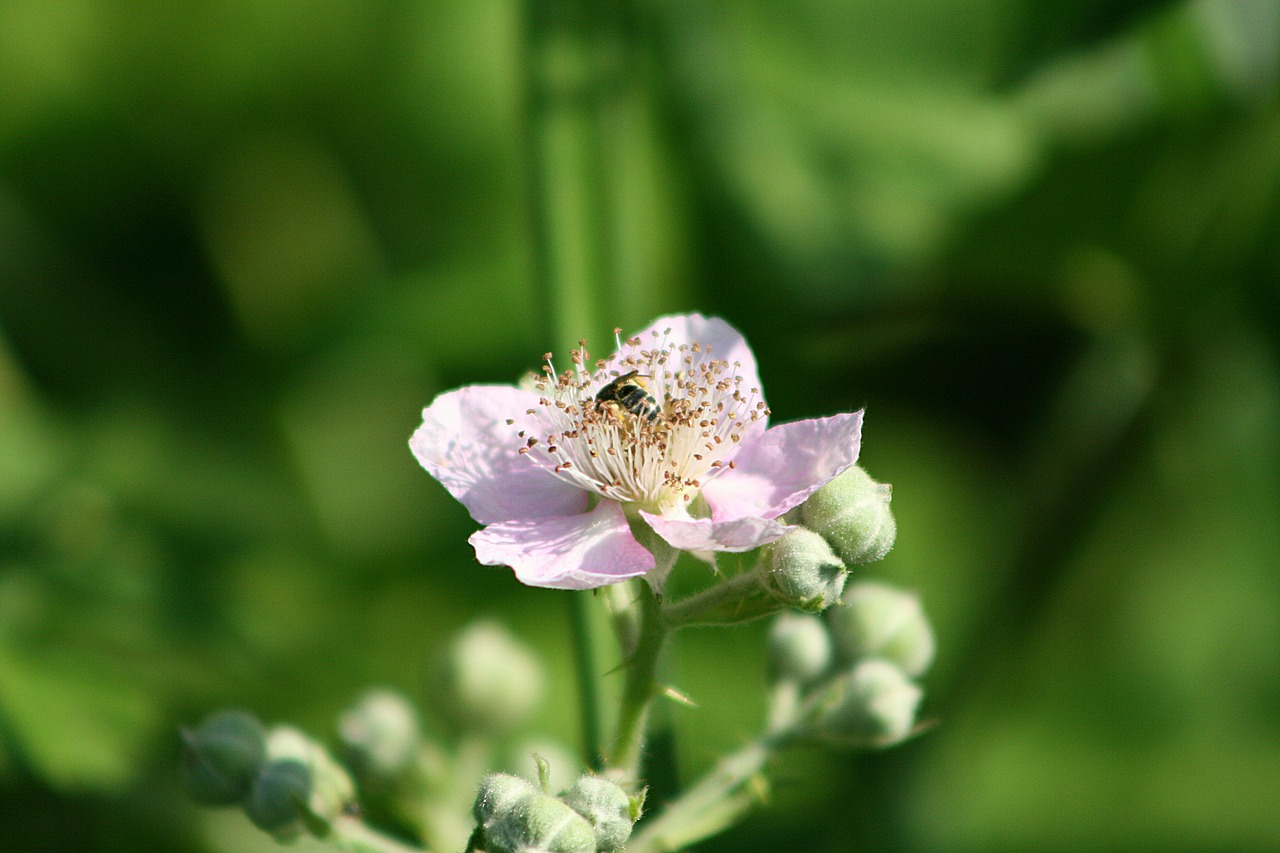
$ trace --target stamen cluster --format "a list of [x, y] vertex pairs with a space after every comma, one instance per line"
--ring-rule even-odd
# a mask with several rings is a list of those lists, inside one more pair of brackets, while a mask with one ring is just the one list
[[[696, 342], [676, 344], [654, 331], [652, 348], [644, 349], [641, 337], [618, 341], [618, 352], [591, 367], [584, 341], [572, 355], [573, 368], [557, 374], [548, 353], [543, 374], [532, 386], [539, 396], [538, 406], [526, 412], [538, 423], [538, 434], [529, 429], [518, 432], [524, 444], [519, 451], [541, 460], [559, 477], [611, 500], [639, 504], [650, 511], [665, 512], [690, 502], [710, 478], [733, 465], [732, 457], [749, 427], [769, 414], [758, 387], [743, 388], [738, 363], [713, 358], [709, 347]], [[596, 395], [609, 383], [634, 371], [661, 408], [661, 414], [652, 420], [633, 414], [617, 405], [598, 401]]]

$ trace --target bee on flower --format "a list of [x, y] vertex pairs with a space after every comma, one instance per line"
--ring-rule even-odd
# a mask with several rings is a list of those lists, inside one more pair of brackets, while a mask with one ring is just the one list
[[771, 427], [753, 355], [744, 338], [724, 320], [690, 314], [662, 317], [638, 334], [622, 340], [610, 357], [591, 363], [584, 345], [571, 354], [571, 367], [558, 373], [548, 355], [542, 375], [520, 385], [474, 385], [441, 394], [423, 411], [423, 422], [409, 441], [415, 457], [484, 527], [469, 538], [482, 565], [510, 565], [519, 580], [533, 586], [576, 589], [599, 587], [642, 575], [659, 590], [678, 552], [748, 551], [778, 539], [790, 529], [778, 518], [855, 463], [860, 446], [861, 411]]

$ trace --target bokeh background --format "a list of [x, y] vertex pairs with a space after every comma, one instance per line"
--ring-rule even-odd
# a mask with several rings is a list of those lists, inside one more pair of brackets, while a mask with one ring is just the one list
[[[752, 341], [777, 421], [868, 407], [862, 464], [893, 487], [900, 544], [871, 574], [919, 590], [940, 639], [924, 712], [939, 725], [913, 742], [880, 754], [798, 753], [780, 764], [769, 809], [703, 850], [1190, 851], [1280, 849], [1280, 24], [1276, 0], [1112, 3], [1104, 0], [687, 0], [602, 3], [600, 47], [615, 70], [584, 167], [606, 194], [610, 270], [588, 337], [603, 352], [614, 324], [634, 331], [662, 312], [694, 309], [727, 317]], [[513, 0], [204, 0], [4, 0], [0, 5], [0, 848], [17, 851], [251, 851], [275, 849], [238, 816], [196, 809], [176, 790], [177, 727], [234, 704], [332, 740], [335, 715], [371, 683], [422, 696], [424, 665], [448, 635], [478, 616], [496, 617], [545, 657], [549, 683], [537, 729], [571, 744], [576, 739], [562, 593], [521, 588], [505, 569], [476, 567], [465, 539], [475, 524], [412, 460], [405, 441], [435, 393], [468, 382], [513, 380], [551, 348], [550, 300], [534, 276], [521, 7]], [[690, 777], [756, 728], [763, 702], [759, 628], [682, 635], [675, 678], [702, 707], [673, 710], [681, 771]]]

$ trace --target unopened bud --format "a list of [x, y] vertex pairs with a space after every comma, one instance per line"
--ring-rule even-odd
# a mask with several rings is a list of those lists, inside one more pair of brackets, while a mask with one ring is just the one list
[[861, 663], [834, 681], [829, 689], [829, 695], [816, 723], [816, 730], [822, 737], [853, 746], [886, 746], [901, 740], [911, 733], [922, 692], [897, 666], [884, 660], [872, 659]]
[[806, 528], [795, 528], [771, 546], [769, 569], [765, 579], [765, 586], [775, 598], [789, 606], [809, 612], [818, 612], [837, 602], [843, 589], [847, 575], [846, 567], [822, 536]]
[[604, 853], [612, 853], [622, 849], [629, 838], [634, 824], [639, 818], [643, 797], [632, 798], [616, 784], [599, 776], [583, 775], [561, 797], [562, 801], [588, 821], [595, 833], [595, 849]]
[[293, 841], [302, 835], [306, 828], [304, 814], [312, 789], [312, 778], [307, 766], [297, 759], [273, 759], [263, 766], [252, 786], [244, 806], [246, 815], [258, 827], [282, 842]]
[[[347, 771], [333, 759], [325, 748], [296, 729], [286, 726], [277, 726], [269, 732], [267, 742], [267, 752], [271, 761], [266, 767], [281, 777], [275, 784], [293, 797], [297, 773], [286, 769], [290, 765], [298, 765], [305, 770], [306, 788], [298, 802], [303, 810], [297, 815], [307, 826], [327, 824], [337, 817], [354, 799], [354, 785]], [[264, 772], [254, 784], [250, 799], [259, 796], [259, 788], [263, 787], [268, 774]], [[265, 790], [261, 797], [270, 804], [278, 803], [281, 797]], [[273, 816], [277, 811], [267, 810]]]
[[210, 716], [194, 731], [183, 731], [182, 782], [189, 795], [203, 805], [229, 805], [242, 801], [266, 758], [266, 735], [260, 721], [245, 711], [226, 711]]
[[596, 837], [590, 823], [566, 804], [544, 793], [531, 783], [517, 777], [493, 773], [485, 779], [472, 811], [480, 825], [477, 833], [486, 853], [595, 853]]
[[826, 613], [838, 654], [843, 662], [851, 664], [864, 659], [878, 657], [894, 663], [909, 677], [916, 677], [924, 673], [932, 662], [935, 651], [935, 641], [931, 627], [915, 594], [877, 581], [861, 581], [848, 587], [844, 593], [842, 606], [832, 608]]
[[813, 681], [825, 672], [832, 660], [832, 643], [825, 625], [819, 617], [809, 614], [783, 613], [775, 619], [770, 629], [768, 640], [768, 661], [770, 682], [791, 681], [803, 684]]
[[542, 793], [538, 787], [528, 780], [518, 776], [502, 773], [491, 773], [483, 779], [473, 805], [473, 815], [477, 823], [483, 826], [493, 821], [497, 816], [506, 812], [525, 799]]
[[449, 645], [435, 672], [434, 687], [430, 695], [443, 718], [459, 730], [501, 734], [511, 731], [525, 723], [536, 709], [541, 696], [542, 680], [541, 668], [532, 653], [500, 626], [491, 622], [477, 622], [468, 627]]
[[375, 777], [388, 778], [398, 775], [413, 761], [420, 742], [420, 728], [415, 710], [403, 696], [390, 690], [375, 690], [366, 694], [351, 708], [342, 714], [339, 724], [340, 736], [356, 767]]
[[824, 537], [847, 564], [854, 565], [876, 561], [884, 557], [892, 547], [896, 538], [896, 523], [890, 509], [891, 485], [875, 482], [862, 468], [854, 465], [809, 497], [802, 506], [801, 513], [804, 524]]

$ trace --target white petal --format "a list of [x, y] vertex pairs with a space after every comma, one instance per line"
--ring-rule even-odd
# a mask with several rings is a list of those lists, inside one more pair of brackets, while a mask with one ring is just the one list
[[469, 537], [479, 562], [486, 565], [506, 565], [512, 567], [518, 580], [530, 586], [566, 589], [588, 589], [607, 585], [645, 574], [655, 566], [654, 556], [636, 541], [620, 504], [603, 500], [594, 510], [580, 515], [505, 522], [490, 525]]
[[706, 484], [701, 493], [712, 509], [712, 518], [717, 521], [747, 518], [775, 518], [801, 503], [816, 490], [855, 463], [858, 457], [863, 412], [851, 413], [775, 426], [743, 446], [733, 460], [734, 466]]
[[537, 407], [538, 395], [509, 386], [467, 386], [438, 396], [423, 413], [423, 422], [410, 439], [410, 448], [421, 465], [467, 508], [475, 520], [481, 523], [571, 515], [585, 512], [589, 498], [588, 493], [562, 480], [537, 463], [531, 454], [520, 455], [521, 440], [516, 431], [533, 422], [525, 412]]
[[678, 549], [688, 551], [713, 551], [740, 552], [752, 550], [779, 538], [792, 528], [773, 519], [757, 518], [743, 518], [721, 522], [705, 519], [684, 518], [656, 515], [641, 510], [641, 515], [666, 542]]
[[759, 401], [764, 400], [755, 357], [742, 334], [723, 319], [693, 313], [660, 317], [643, 330], [631, 336], [640, 340], [638, 348], [625, 345], [620, 352], [624, 355], [642, 350], [651, 350], [664, 341], [678, 345], [698, 343], [703, 345], [704, 352], [692, 354], [695, 366], [706, 361], [721, 360], [737, 365], [732, 372], [742, 378], [742, 389], [745, 394], [756, 388]]

